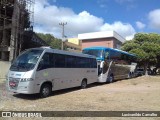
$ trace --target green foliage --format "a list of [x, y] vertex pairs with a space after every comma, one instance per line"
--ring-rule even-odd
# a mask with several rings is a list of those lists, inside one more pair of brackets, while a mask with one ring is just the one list
[[132, 40], [125, 42], [122, 47], [121, 49], [125, 50], [126, 51], [131, 51], [132, 49], [139, 48], [141, 46], [137, 43], [136, 43]]
[[153, 65], [159, 67], [160, 67], [160, 58], [159, 60], [160, 56], [160, 34], [152, 33], [146, 34], [148, 33], [138, 33], [134, 36], [133, 40], [129, 41], [127, 41], [123, 44], [121, 49], [130, 53], [133, 53], [137, 55], [138, 61], [139, 64], [144, 65], [144, 68], [148, 68], [146, 67]]
[[137, 35], [136, 33], [134, 37], [135, 43], [136, 43], [140, 44], [141, 46], [144, 42], [149, 41], [148, 34], [144, 33], [137, 33]]
[[139, 62], [141, 62], [148, 59], [147, 53], [142, 49], [138, 48], [136, 48], [129, 51], [129, 52], [136, 55], [137, 57]]
[[57, 49], [61, 49], [61, 39], [58, 39], [54, 37], [54, 36], [50, 34], [36, 33], [40, 38], [44, 40], [47, 44], [53, 48]]

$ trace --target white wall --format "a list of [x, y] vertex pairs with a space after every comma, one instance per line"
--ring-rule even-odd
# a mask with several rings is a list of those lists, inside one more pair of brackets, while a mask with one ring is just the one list
[[125, 43], [125, 39], [116, 32], [114, 31], [103, 31], [99, 32], [95, 32], [89, 33], [78, 34], [78, 39], [81, 40], [90, 40], [94, 39], [107, 38], [113, 37], [117, 39], [119, 41], [123, 43], [124, 41]]

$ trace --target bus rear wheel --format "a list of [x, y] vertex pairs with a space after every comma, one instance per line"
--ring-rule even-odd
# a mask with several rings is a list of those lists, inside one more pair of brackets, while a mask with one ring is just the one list
[[127, 77], [128, 79], [132, 78], [132, 73], [130, 72]]
[[87, 86], [87, 80], [83, 79], [85, 80], [82, 80], [81, 85], [81, 89], [85, 89]]
[[46, 84], [42, 85], [42, 86], [40, 90], [40, 96], [41, 98], [45, 98], [49, 96], [50, 95], [52, 90], [51, 85], [47, 84]]
[[111, 83], [114, 81], [114, 76], [111, 74], [108, 78], [108, 82]]

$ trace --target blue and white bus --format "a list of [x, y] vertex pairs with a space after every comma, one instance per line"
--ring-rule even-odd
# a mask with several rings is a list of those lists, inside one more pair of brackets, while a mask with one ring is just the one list
[[134, 76], [134, 72], [137, 64], [136, 63], [136, 56], [127, 52], [120, 50], [111, 48], [103, 47], [89, 47], [91, 48], [86, 48], [81, 51], [85, 54], [93, 55], [97, 57], [96, 58], [98, 63], [98, 81], [101, 82], [113, 82], [115, 80], [127, 78], [132, 78], [130, 77]]
[[79, 53], [74, 53], [60, 50], [52, 49], [49, 47], [41, 47], [39, 48], [35, 48], [29, 49], [25, 51], [14, 60], [8, 72], [7, 77], [7, 86], [9, 91], [18, 93], [29, 94], [40, 93], [41, 97], [46, 97], [50, 95], [51, 91], [57, 90], [74, 87], [81, 86], [81, 88], [85, 88], [87, 85], [92, 83], [97, 82], [97, 63], [96, 58], [95, 56], [87, 55]]

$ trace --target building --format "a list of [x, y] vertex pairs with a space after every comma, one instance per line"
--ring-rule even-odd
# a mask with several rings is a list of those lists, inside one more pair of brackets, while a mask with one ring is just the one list
[[68, 38], [68, 40], [64, 42], [64, 44], [68, 51], [77, 52], [81, 52], [81, 41], [78, 40], [78, 38]]
[[78, 38], [68, 38], [68, 42], [71, 43], [78, 45], [80, 44], [80, 42]]
[[89, 47], [98, 46], [108, 47], [111, 48], [115, 48], [119, 49], [120, 48], [122, 44], [125, 40], [124, 38], [114, 31], [105, 31], [101, 32], [94, 32], [90, 33], [78, 34], [78, 39], [83, 42], [81, 42], [82, 49]]
[[22, 51], [22, 47], [24, 44], [24, 34], [26, 30], [32, 30], [33, 26], [32, 23], [33, 23], [32, 19], [33, 13], [33, 8], [34, 0], [0, 0], [0, 60], [3, 61], [10, 61], [16, 57]]

